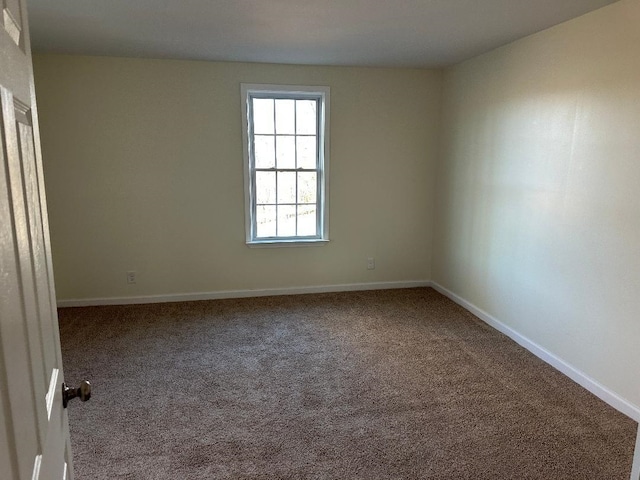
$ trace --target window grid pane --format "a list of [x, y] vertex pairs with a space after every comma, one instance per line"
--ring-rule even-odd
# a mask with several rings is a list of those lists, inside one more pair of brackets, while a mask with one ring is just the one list
[[276, 98], [253, 98], [253, 112], [251, 133], [253, 146], [251, 163], [254, 198], [253, 232], [256, 238], [281, 238], [318, 237], [319, 194], [320, 171], [318, 169], [318, 121], [317, 112], [319, 100], [315, 98], [280, 99]]
[[267, 169], [275, 167], [274, 142], [275, 140], [274, 136], [268, 135], [254, 135], [254, 155], [256, 168], [262, 168]]
[[253, 134], [274, 134], [274, 103], [273, 99], [255, 98], [253, 101]]
[[296, 141], [295, 136], [290, 136], [276, 135], [276, 169], [291, 169], [296, 167]]

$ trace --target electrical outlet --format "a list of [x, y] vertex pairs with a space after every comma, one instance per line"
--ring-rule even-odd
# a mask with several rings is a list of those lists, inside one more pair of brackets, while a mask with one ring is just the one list
[[136, 282], [136, 271], [127, 271], [126, 274], [127, 284], [135, 284]]
[[367, 260], [367, 268], [368, 270], [372, 270], [375, 269], [375, 261], [374, 257], [368, 257]]

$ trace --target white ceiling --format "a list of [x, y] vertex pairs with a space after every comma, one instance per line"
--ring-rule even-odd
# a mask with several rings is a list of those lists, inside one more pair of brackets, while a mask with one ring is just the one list
[[302, 64], [423, 67], [450, 65], [614, 2], [616, 0], [81, 0], [28, 0], [33, 47], [34, 51], [115, 56]]

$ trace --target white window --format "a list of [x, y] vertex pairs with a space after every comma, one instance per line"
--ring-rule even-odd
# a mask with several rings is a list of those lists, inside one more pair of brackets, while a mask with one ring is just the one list
[[248, 244], [294, 244], [328, 241], [328, 197], [329, 87], [318, 87], [255, 85], [242, 84], [242, 100], [245, 177], [246, 240]]

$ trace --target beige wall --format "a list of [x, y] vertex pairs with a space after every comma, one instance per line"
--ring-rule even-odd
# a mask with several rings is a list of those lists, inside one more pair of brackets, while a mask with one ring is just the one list
[[639, 407], [638, 367], [640, 363], [640, 118], [640, 1], [623, 1], [466, 62], [446, 72], [445, 81], [442, 155], [439, 169], [433, 264], [433, 279]]
[[[380, 282], [423, 281], [430, 279], [431, 219], [441, 83], [441, 72], [425, 70], [312, 67], [45, 55], [36, 55], [34, 60], [58, 297], [62, 300]], [[331, 86], [330, 243], [322, 247], [250, 249], [245, 245], [240, 82], [324, 85]], [[125, 271], [138, 271], [137, 285], [126, 285]], [[376, 258], [376, 270], [366, 271], [367, 256]]]

